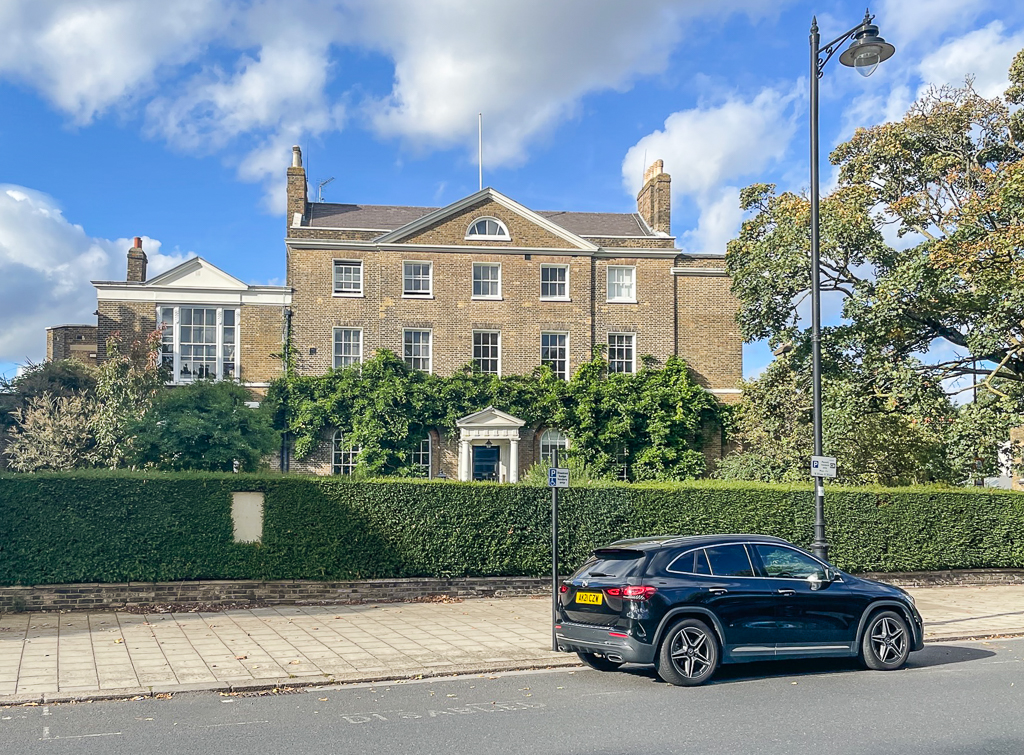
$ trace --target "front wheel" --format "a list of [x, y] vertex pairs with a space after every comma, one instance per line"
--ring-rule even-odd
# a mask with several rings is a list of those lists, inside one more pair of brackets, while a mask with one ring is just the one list
[[656, 662], [656, 668], [659, 675], [664, 681], [677, 686], [698, 686], [708, 681], [717, 669], [720, 658], [719, 646], [713, 631], [702, 621], [695, 619], [684, 619], [671, 627], [667, 632], [660, 646]]
[[609, 672], [618, 670], [623, 664], [622, 662], [611, 661], [605, 656], [589, 653], [579, 652], [577, 655], [583, 663], [593, 669], [604, 672]]
[[907, 625], [902, 616], [892, 610], [885, 610], [872, 616], [865, 631], [862, 641], [861, 653], [863, 662], [867, 668], [875, 670], [894, 670], [904, 666], [910, 651], [910, 637]]

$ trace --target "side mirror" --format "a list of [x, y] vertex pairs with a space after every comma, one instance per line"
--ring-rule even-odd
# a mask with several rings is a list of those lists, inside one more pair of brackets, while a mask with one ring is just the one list
[[820, 574], [816, 572], [812, 573], [807, 579], [811, 590], [819, 590], [833, 582], [835, 578], [834, 572], [830, 568], [826, 567], [824, 569], [824, 577]]

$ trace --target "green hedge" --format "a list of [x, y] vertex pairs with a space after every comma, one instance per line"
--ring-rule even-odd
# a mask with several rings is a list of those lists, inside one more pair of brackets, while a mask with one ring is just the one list
[[[542, 575], [549, 569], [550, 497], [548, 490], [524, 486], [428, 481], [364, 481], [292, 476], [82, 472], [0, 476], [0, 585], [211, 579], [345, 579], [427, 576]], [[1024, 567], [1024, 494], [940, 488], [828, 488], [826, 500], [832, 561], [852, 571], [904, 571], [947, 568]], [[581, 562], [592, 548], [618, 538], [667, 533], [753, 532], [777, 535], [806, 546], [812, 538], [813, 504], [809, 486], [697, 482], [574, 488], [562, 493], [561, 559], [568, 569]], [[262, 491], [265, 495], [264, 535], [261, 545], [233, 543], [230, 510], [231, 491]]]

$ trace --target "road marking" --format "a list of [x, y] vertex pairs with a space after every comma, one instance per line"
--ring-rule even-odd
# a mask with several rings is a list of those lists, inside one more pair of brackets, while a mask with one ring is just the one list
[[270, 723], [266, 720], [260, 720], [258, 721], [241, 722], [204, 725], [197, 728], [213, 728], [231, 726], [250, 725], [255, 724], [259, 724]]
[[42, 713], [43, 716], [48, 716], [50, 715], [50, 711], [48, 706], [44, 706]]
[[92, 734], [78, 735], [56, 736], [52, 737], [49, 734], [49, 727], [44, 727], [44, 734], [40, 741], [50, 741], [67, 739], [86, 738], [101, 737], [122, 735], [122, 732], [96, 733]]

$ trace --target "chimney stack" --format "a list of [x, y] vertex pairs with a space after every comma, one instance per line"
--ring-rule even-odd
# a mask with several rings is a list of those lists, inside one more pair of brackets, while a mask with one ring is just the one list
[[[286, 229], [290, 228], [295, 225], [300, 225], [307, 214], [308, 197], [307, 192], [306, 172], [302, 164], [302, 155], [300, 146], [296, 145], [292, 149], [292, 162], [287, 171], [287, 190]], [[286, 230], [286, 236], [291, 234]]]
[[146, 281], [147, 267], [147, 257], [142, 247], [142, 241], [141, 237], [135, 237], [133, 246], [129, 250], [127, 256], [127, 281], [141, 283]]
[[664, 172], [663, 160], [657, 159], [646, 170], [644, 176], [644, 184], [637, 196], [637, 202], [638, 212], [655, 233], [671, 236], [671, 216], [670, 207], [671, 179], [670, 175]]

